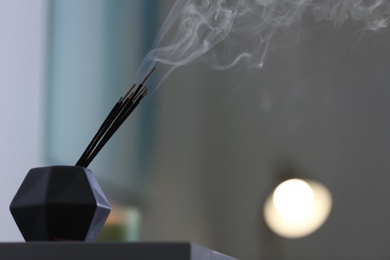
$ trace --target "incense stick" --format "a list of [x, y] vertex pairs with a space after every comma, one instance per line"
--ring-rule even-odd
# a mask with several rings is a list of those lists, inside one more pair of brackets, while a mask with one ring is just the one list
[[78, 161], [77, 160], [76, 166], [81, 166], [82, 164], [88, 156], [88, 154], [91, 150], [96, 144], [98, 140], [102, 137], [115, 118], [116, 114], [120, 110], [123, 103], [122, 98], [121, 97], [120, 99], [115, 105], [100, 127], [98, 131], [95, 135]]
[[127, 118], [134, 110], [147, 93], [147, 89], [145, 88], [146, 91], [142, 91], [143, 94], [138, 95], [134, 103], [133, 102], [129, 103], [128, 104], [121, 112], [122, 113], [118, 116], [118, 120], [117, 120], [113, 123], [113, 127], [110, 128], [104, 136], [96, 147], [85, 161], [83, 164], [84, 167], [87, 167], [108, 141], [119, 128]]
[[144, 84], [149, 78], [156, 69], [155, 66], [145, 77], [142, 82], [138, 85], [137, 89], [133, 91], [136, 85], [135, 83], [126, 93], [126, 94], [119, 99], [110, 112], [91, 141], [77, 162], [75, 166], [80, 166], [87, 167], [108, 141], [138, 105], [148, 92], [147, 86], [143, 86]]

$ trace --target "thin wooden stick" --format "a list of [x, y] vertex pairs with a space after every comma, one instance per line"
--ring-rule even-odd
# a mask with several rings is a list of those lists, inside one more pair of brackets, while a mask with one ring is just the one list
[[141, 83], [142, 86], [149, 78], [156, 69], [156, 67], [153, 67], [151, 70], [145, 77]]
[[131, 88], [128, 90], [124, 96], [124, 100], [125, 99], [130, 97], [133, 90], [135, 88], [136, 84], [133, 84]]
[[82, 166], [87, 167], [108, 141], [119, 128], [128, 117], [134, 110], [145, 96], [147, 93], [147, 87], [144, 88], [136, 98], [134, 102], [131, 102], [127, 104], [126, 108], [123, 109], [120, 114], [110, 128], [106, 133], [99, 143], [98, 143], [96, 147], [91, 153], [88, 158], [84, 161]]
[[119, 110], [121, 109], [123, 102], [121, 97], [110, 112], [89, 144], [79, 159], [76, 164], [76, 166], [81, 166], [85, 160], [88, 156], [88, 155], [93, 148], [101, 137], [102, 137], [115, 118]]
[[135, 83], [132, 87], [127, 91], [125, 95], [120, 98], [102, 124], [82, 155], [77, 162], [75, 166], [82, 166], [87, 167], [92, 160], [126, 119], [136, 107], [142, 99], [147, 93], [147, 87], [142, 87], [156, 69], [156, 67], [153, 67], [150, 72], [146, 75], [142, 81], [138, 86], [134, 92], [136, 85]]
[[135, 92], [134, 91], [134, 96], [136, 96], [143, 86], [144, 84], [149, 78], [156, 69], [156, 67], [153, 67], [149, 73], [148, 73], [140, 84], [137, 88]]

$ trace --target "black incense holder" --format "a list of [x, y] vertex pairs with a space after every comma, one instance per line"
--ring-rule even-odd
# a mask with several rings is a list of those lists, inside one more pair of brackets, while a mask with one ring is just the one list
[[10, 205], [10, 211], [18, 227], [26, 241], [92, 241], [96, 239], [108, 216], [111, 210], [109, 204], [92, 171], [83, 167], [77, 166], [52, 166], [48, 167], [32, 168], [28, 173], [16, 194]]
[[10, 211], [17, 225], [26, 241], [92, 241], [96, 239], [110, 212], [110, 207], [104, 194], [92, 172], [86, 168], [112, 136], [138, 105], [148, 92], [148, 88], [144, 84], [156, 69], [154, 66], [139, 85], [135, 84], [119, 99], [78, 161], [75, 166], [56, 166], [36, 168], [30, 170], [10, 205]]

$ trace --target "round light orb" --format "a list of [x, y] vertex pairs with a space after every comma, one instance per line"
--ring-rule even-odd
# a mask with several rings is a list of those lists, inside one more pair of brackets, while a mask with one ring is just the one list
[[273, 192], [266, 200], [264, 207], [264, 217], [265, 221], [272, 231], [283, 237], [290, 238], [298, 238], [306, 236], [314, 232], [325, 222], [329, 215], [331, 210], [332, 200], [331, 193], [325, 186], [318, 182], [312, 180], [294, 179], [289, 179], [278, 185]]

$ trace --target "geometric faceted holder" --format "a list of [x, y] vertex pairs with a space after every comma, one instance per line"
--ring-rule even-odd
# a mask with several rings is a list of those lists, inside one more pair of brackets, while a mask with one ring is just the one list
[[96, 239], [106, 220], [111, 210], [108, 202], [92, 171], [80, 166], [51, 166], [31, 169], [28, 173], [11, 203], [10, 208], [11, 213], [21, 233], [26, 241], [92, 241]]

